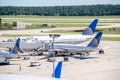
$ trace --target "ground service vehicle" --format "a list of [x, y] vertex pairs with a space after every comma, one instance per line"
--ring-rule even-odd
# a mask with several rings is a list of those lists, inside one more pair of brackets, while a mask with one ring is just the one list
[[37, 61], [34, 61], [30, 62], [30, 64], [31, 67], [37, 66], [40, 66], [40, 63]]

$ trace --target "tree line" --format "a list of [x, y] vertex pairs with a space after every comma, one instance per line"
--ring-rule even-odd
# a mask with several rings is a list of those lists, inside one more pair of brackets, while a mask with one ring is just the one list
[[89, 5], [73, 6], [52, 6], [46, 7], [48, 6], [44, 7], [27, 7], [19, 6], [21, 7], [15, 6], [0, 6], [0, 15], [32, 15], [47, 16], [97, 16], [112, 15], [120, 15], [120, 6], [119, 4], [115, 5], [108, 4], [106, 5]]

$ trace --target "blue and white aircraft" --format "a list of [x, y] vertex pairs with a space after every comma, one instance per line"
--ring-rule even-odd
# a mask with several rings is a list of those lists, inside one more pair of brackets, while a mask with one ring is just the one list
[[[84, 42], [88, 40], [93, 38], [94, 37], [93, 33], [94, 34], [98, 21], [98, 19], [95, 19], [82, 33], [82, 35], [62, 35], [55, 39], [55, 42], [58, 43], [79, 43]], [[39, 41], [50, 42], [48, 41], [53, 40], [48, 36], [34, 36], [33, 38], [32, 36], [32, 41], [36, 42]]]
[[[102, 32], [98, 32], [98, 33], [92, 40], [88, 45], [81, 45], [75, 44], [77, 45], [73, 44], [54, 44], [54, 52], [57, 54], [57, 53], [62, 52], [67, 53], [80, 54], [81, 55], [83, 53], [87, 53], [97, 50], [98, 50], [102, 49], [97, 46], [99, 45], [102, 34]], [[49, 53], [52, 53], [53, 51], [53, 50], [49, 50]]]
[[0, 51], [0, 55], [3, 57], [8, 58], [12, 58], [18, 54], [19, 46], [20, 42], [20, 38], [18, 38], [13, 49], [9, 52], [5, 51]]
[[[8, 74], [0, 74], [0, 80], [13, 80], [14, 77], [14, 80], [62, 80], [61, 77], [62, 65], [62, 61], [58, 62], [58, 63], [55, 69], [53, 74], [52, 74], [52, 78], [48, 77], [40, 77], [32, 76], [22, 75]], [[53, 75], [54, 74], [54, 77]]]

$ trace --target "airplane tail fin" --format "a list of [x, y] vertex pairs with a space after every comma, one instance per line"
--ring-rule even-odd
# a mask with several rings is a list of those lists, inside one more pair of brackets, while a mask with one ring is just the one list
[[21, 38], [18, 38], [13, 49], [12, 49], [11, 53], [17, 54], [19, 49], [20, 39]]
[[98, 19], [96, 19], [82, 32], [82, 35], [93, 35], [97, 25], [98, 21]]
[[98, 32], [98, 33], [87, 46], [96, 47], [98, 47], [99, 44], [101, 39], [102, 33], [103, 32]]
[[56, 78], [60, 78], [61, 76], [62, 65], [62, 61], [59, 61], [55, 69], [53, 75], [52, 73], [52, 77]]

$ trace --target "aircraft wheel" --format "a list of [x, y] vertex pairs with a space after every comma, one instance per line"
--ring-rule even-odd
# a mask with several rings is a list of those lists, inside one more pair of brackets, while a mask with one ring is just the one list
[[99, 54], [104, 54], [104, 50], [102, 48], [100, 51], [99, 49]]

